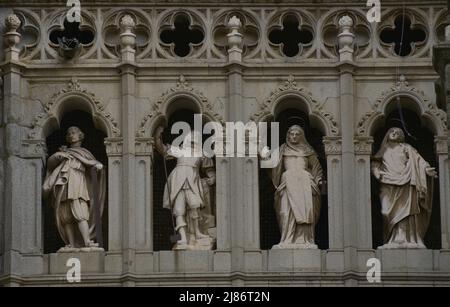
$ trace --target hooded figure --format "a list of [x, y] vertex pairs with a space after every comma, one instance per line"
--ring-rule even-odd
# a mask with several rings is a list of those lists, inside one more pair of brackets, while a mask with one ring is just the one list
[[311, 146], [307, 143], [302, 127], [295, 125], [289, 128], [286, 137], [286, 143], [280, 147], [280, 151], [279, 160], [276, 167], [271, 170], [271, 175], [272, 181], [276, 189], [275, 196], [275, 207], [281, 234], [281, 239], [279, 243], [272, 248], [318, 248], [314, 241], [315, 224], [317, 224], [320, 213], [320, 206], [321, 196], [319, 187], [322, 183], [323, 172], [316, 154]]
[[380, 191], [381, 211], [383, 218], [383, 232], [385, 245], [380, 248], [426, 248], [423, 241], [430, 219], [433, 200], [433, 178], [437, 176], [435, 169], [429, 165], [411, 145], [405, 143], [405, 136], [401, 128], [390, 128], [385, 136], [380, 149], [373, 158], [372, 167], [373, 174], [380, 183]]
[[[91, 240], [95, 237], [95, 228], [94, 209], [93, 202], [95, 198], [95, 192], [99, 200], [100, 214], [103, 210], [106, 192], [106, 182], [102, 164], [86, 149], [81, 147], [81, 143], [84, 138], [83, 132], [78, 127], [70, 127], [67, 131], [66, 139], [70, 146], [69, 148], [63, 146], [54, 154], [48, 159], [46, 176], [43, 186], [43, 197], [51, 204], [55, 211], [56, 223], [58, 231], [66, 246], [60, 249], [61, 252], [69, 252], [74, 251], [78, 248], [83, 248], [87, 250], [98, 250], [98, 245]], [[93, 191], [93, 179], [97, 180], [99, 191]], [[94, 168], [95, 172], [90, 171]]]

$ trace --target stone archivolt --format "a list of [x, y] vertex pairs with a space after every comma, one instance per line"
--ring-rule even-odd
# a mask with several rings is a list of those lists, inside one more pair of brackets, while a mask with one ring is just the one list
[[103, 124], [108, 136], [113, 137], [120, 137], [121, 133], [118, 124], [110, 113], [106, 112], [106, 106], [97, 99], [94, 94], [89, 92], [85, 89], [82, 88], [77, 79], [74, 78], [67, 83], [66, 87], [53, 94], [49, 100], [44, 106], [44, 111], [38, 114], [34, 119], [32, 123], [32, 128], [28, 135], [28, 139], [31, 140], [41, 139], [44, 137], [43, 130], [50, 121], [55, 120], [58, 124], [60, 119], [60, 106], [66, 101], [74, 98], [81, 103], [88, 103], [88, 106], [91, 110], [94, 121], [99, 121]]
[[338, 124], [331, 113], [327, 112], [319, 102], [313, 98], [311, 93], [304, 89], [298, 86], [294, 76], [290, 75], [286, 81], [279, 85], [259, 107], [259, 111], [252, 116], [251, 119], [258, 122], [263, 120], [269, 116], [273, 115], [275, 107], [285, 98], [299, 98], [304, 103], [306, 103], [308, 110], [308, 115], [318, 117], [327, 130], [327, 134], [331, 136], [335, 136], [339, 134]]
[[447, 135], [447, 114], [442, 110], [438, 108], [436, 104], [430, 101], [426, 96], [424, 92], [410, 85], [404, 76], [400, 76], [400, 80], [393, 86], [382, 92], [380, 96], [372, 106], [372, 111], [368, 112], [362, 116], [357, 125], [357, 134], [361, 136], [369, 136], [371, 128], [377, 120], [385, 116], [385, 110], [387, 105], [392, 102], [393, 99], [397, 97], [403, 97], [410, 98], [415, 101], [421, 110], [421, 116], [429, 117], [434, 124], [438, 135]]

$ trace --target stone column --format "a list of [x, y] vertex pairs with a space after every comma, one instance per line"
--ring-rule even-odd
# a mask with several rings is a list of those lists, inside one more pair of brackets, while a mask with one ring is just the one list
[[[231, 271], [236, 272], [243, 271], [244, 267], [244, 254], [246, 242], [248, 238], [245, 234], [247, 221], [246, 210], [249, 205], [246, 193], [245, 182], [245, 177], [246, 162], [246, 158], [241, 157], [237, 158], [237, 140], [235, 140], [232, 153], [226, 148], [227, 154], [231, 154], [234, 156], [226, 159], [228, 166], [228, 195], [230, 196], [227, 203], [230, 207], [230, 216], [231, 222], [229, 225], [231, 233]], [[226, 120], [232, 122], [246, 122], [242, 99], [242, 51], [241, 47], [242, 41], [242, 36], [238, 31], [241, 26], [241, 21], [233, 15], [228, 24], [230, 31], [228, 35], [228, 43], [229, 47], [228, 54], [228, 102], [226, 107], [227, 115]], [[239, 279], [234, 279], [232, 285], [239, 286], [244, 285], [244, 281]], [[231, 131], [226, 131], [227, 135]]]
[[370, 167], [372, 150], [373, 138], [371, 137], [360, 137], [355, 140], [356, 177], [356, 205], [357, 227], [357, 247], [361, 249], [372, 249], [372, 231], [371, 208], [371, 172]]
[[23, 177], [25, 161], [21, 157], [21, 126], [23, 107], [20, 95], [22, 66], [19, 60], [19, 50], [16, 45], [20, 42], [20, 35], [17, 31], [21, 23], [19, 18], [16, 15], [12, 14], [5, 19], [5, 35], [4, 33], [5, 60], [2, 66], [0, 67], [3, 75], [4, 89], [3, 113], [2, 124], [4, 127], [4, 192], [1, 196], [1, 210], [3, 225], [2, 234], [3, 238], [2, 255], [2, 273], [11, 277], [6, 283], [10, 285], [17, 285], [14, 276], [20, 276], [22, 271], [21, 261], [23, 226], [25, 222], [23, 212], [27, 207], [23, 197], [26, 193], [23, 192], [23, 187], [19, 185], [19, 178]]
[[342, 221], [343, 217], [342, 202], [342, 145], [342, 141], [340, 137], [324, 137], [324, 145], [327, 162], [327, 170], [328, 204], [329, 244], [329, 250], [342, 250], [344, 246], [343, 237], [343, 226]]
[[[133, 273], [135, 269], [136, 232], [145, 230], [136, 228], [136, 180], [135, 128], [136, 117], [135, 110], [135, 93], [136, 89], [135, 62], [135, 48], [134, 50], [136, 36], [132, 32], [135, 26], [135, 22], [130, 15], [126, 15], [121, 18], [120, 24], [121, 28], [121, 35], [120, 33], [122, 61], [119, 67], [122, 80], [122, 122], [123, 142], [122, 165], [122, 209], [121, 213], [122, 219], [122, 251], [123, 249], [122, 269], [124, 274]], [[126, 282], [127, 285], [133, 285], [133, 282]]]
[[448, 118], [450, 118], [450, 71], [449, 67], [450, 59], [450, 25], [445, 28], [446, 41], [438, 44], [433, 47], [433, 65], [436, 71], [440, 77], [436, 83], [437, 97], [437, 103], [440, 108], [447, 110]]
[[[45, 176], [46, 150], [46, 145], [45, 140], [24, 140], [22, 144], [20, 167], [18, 170], [20, 176], [13, 179], [14, 190], [20, 198], [21, 209], [21, 221], [22, 221], [20, 238], [22, 259], [21, 260], [21, 273], [25, 275], [42, 274], [44, 268], [43, 255], [43, 242], [42, 191], [43, 179]], [[16, 206], [20, 203], [13, 203]]]
[[122, 222], [122, 189], [121, 185], [122, 171], [122, 154], [123, 140], [120, 138], [106, 138], [105, 141], [106, 152], [108, 157], [108, 251], [112, 253], [119, 253], [122, 249], [122, 231], [123, 227]]
[[436, 147], [436, 152], [438, 159], [439, 165], [438, 176], [439, 174], [440, 202], [441, 232], [442, 242], [442, 249], [450, 250], [450, 170], [449, 153], [448, 142], [447, 137], [436, 137], [435, 141]]
[[152, 163], [153, 157], [153, 138], [137, 138], [136, 141], [136, 204], [136, 249], [144, 251], [151, 251], [153, 248], [153, 185], [153, 167]]
[[[448, 159], [449, 159], [448, 150], [449, 152], [450, 136], [445, 137], [436, 137], [436, 151], [439, 161], [439, 175], [441, 210], [441, 221], [442, 243], [442, 248], [450, 251], [450, 201], [449, 180], [450, 172]], [[433, 65], [440, 77], [436, 84], [438, 106], [443, 109], [447, 110], [447, 121], [450, 121], [450, 36], [450, 25], [445, 28], [445, 42], [437, 44], [433, 48]]]
[[343, 16], [339, 21], [340, 34], [338, 36], [340, 65], [338, 66], [340, 75], [340, 116], [342, 140], [342, 178], [342, 198], [343, 214], [341, 222], [343, 225], [344, 257], [344, 269], [349, 270], [354, 268], [356, 264], [357, 248], [357, 219], [355, 203], [355, 166], [354, 137], [355, 133], [354, 124], [355, 119], [354, 112], [355, 106], [354, 99], [355, 95], [354, 88], [353, 72], [354, 68], [353, 56], [354, 42], [355, 37], [350, 31], [353, 25], [353, 20], [348, 16]]

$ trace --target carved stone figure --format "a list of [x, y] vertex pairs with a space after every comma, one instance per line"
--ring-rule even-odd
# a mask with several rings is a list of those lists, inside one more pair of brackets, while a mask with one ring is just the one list
[[[103, 208], [106, 192], [103, 165], [86, 149], [81, 146], [84, 136], [83, 132], [78, 127], [70, 127], [67, 131], [66, 140], [70, 147], [63, 146], [47, 160], [47, 172], [43, 187], [43, 197], [55, 208], [56, 223], [58, 231], [66, 246], [60, 249], [59, 252], [94, 251], [103, 250], [92, 240], [95, 236], [95, 231], [94, 200], [98, 199], [99, 212], [101, 213]], [[97, 184], [97, 191], [93, 190], [94, 180]], [[91, 171], [93, 167], [95, 171]]]
[[383, 218], [383, 231], [385, 244], [381, 248], [387, 249], [400, 248], [426, 248], [423, 241], [430, 219], [433, 200], [433, 181], [437, 174], [435, 168], [431, 167], [411, 145], [405, 143], [405, 136], [401, 128], [391, 128], [386, 134], [380, 149], [373, 158], [372, 167], [373, 174], [380, 183], [380, 192], [381, 210]]
[[[317, 224], [320, 213], [321, 200], [320, 187], [322, 183], [323, 172], [315, 151], [308, 143], [305, 137], [303, 129], [297, 125], [289, 127], [286, 138], [286, 143], [280, 147], [280, 151], [279, 160], [277, 166], [271, 169], [271, 175], [272, 181], [276, 189], [275, 196], [275, 208], [281, 235], [280, 243], [271, 247], [274, 249], [310, 249], [317, 248], [315, 241], [315, 225]], [[267, 147], [261, 151], [261, 156], [264, 160], [268, 156]]]
[[215, 241], [215, 222], [212, 207], [212, 188], [215, 184], [215, 173], [213, 161], [209, 158], [202, 155], [202, 148], [201, 135], [197, 133], [189, 133], [185, 138], [181, 147], [172, 146], [163, 144], [161, 136], [163, 131], [163, 127], [159, 127], [155, 135], [155, 141], [156, 149], [162, 154], [165, 159], [177, 159], [177, 163], [175, 168], [168, 176], [164, 191], [163, 203], [163, 207], [171, 210], [175, 218], [175, 229], [179, 235], [179, 239], [173, 248], [175, 250], [207, 250], [212, 249]]

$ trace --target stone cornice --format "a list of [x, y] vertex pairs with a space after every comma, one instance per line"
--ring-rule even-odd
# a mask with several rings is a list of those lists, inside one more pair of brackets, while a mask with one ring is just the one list
[[[86, 0], [81, 2], [83, 6], [116, 6], [120, 5], [133, 6], [158, 6], [156, 5], [167, 6], [181, 5], [188, 6], [224, 6], [233, 5], [233, 7], [268, 5], [266, 6], [320, 6], [324, 7], [337, 6], [361, 6], [365, 8], [366, 1], [362, 0], [357, 1], [353, 0], [336, 0], [332, 1], [328, 0], [248, 0], [188, 0], [149, 0], [145, 1], [141, 0], [136, 1], [128, 0]], [[65, 6], [67, 0], [30, 0], [26, 1], [16, 0], [0, 0], [0, 4], [4, 7], [44, 6]], [[404, 5], [416, 4], [431, 5], [447, 5], [447, 0], [407, 0]], [[381, 4], [391, 6], [399, 6], [398, 0], [383, 0]]]

